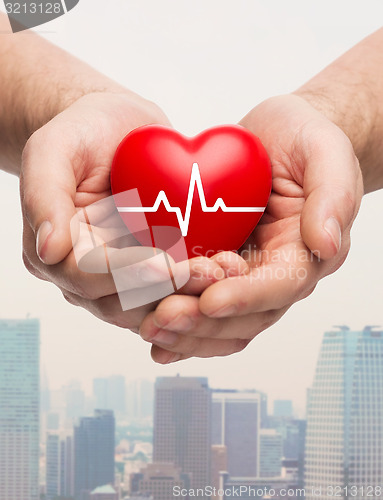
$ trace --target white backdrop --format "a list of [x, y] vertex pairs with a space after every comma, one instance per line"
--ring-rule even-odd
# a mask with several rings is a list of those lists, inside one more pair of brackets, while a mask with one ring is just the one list
[[[365, 2], [334, 1], [238, 0], [111, 0], [81, 0], [78, 6], [68, 14], [40, 28], [42, 35], [133, 90], [158, 103], [181, 132], [192, 135], [211, 125], [236, 122], [256, 104], [269, 96], [291, 91], [380, 25], [383, 14], [383, 4], [380, 0]], [[382, 323], [383, 230], [380, 218], [383, 214], [383, 193], [372, 194], [365, 199], [353, 232], [352, 250], [346, 263], [337, 274], [323, 281], [311, 297], [291, 309], [283, 320], [253, 341], [243, 353], [224, 359], [192, 360], [165, 367], [153, 364], [149, 356], [149, 347], [133, 334], [102, 323], [86, 312], [68, 305], [55, 287], [31, 277], [23, 268], [21, 258], [21, 229], [17, 179], [0, 173], [0, 221], [3, 235], [0, 266], [0, 317], [22, 317], [29, 313], [42, 319], [42, 356], [52, 388], [56, 388], [76, 377], [89, 389], [92, 377], [118, 373], [124, 374], [127, 378], [146, 377], [179, 373], [183, 375], [207, 375], [213, 387], [256, 387], [269, 393], [271, 398], [293, 398], [301, 414], [304, 408], [306, 387], [310, 385], [323, 331], [335, 324], [347, 324], [355, 328]]]

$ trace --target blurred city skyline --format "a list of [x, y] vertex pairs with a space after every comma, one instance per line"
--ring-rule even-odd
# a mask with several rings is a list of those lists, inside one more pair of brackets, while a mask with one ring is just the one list
[[[109, 495], [105, 500], [113, 500], [132, 493], [143, 499], [149, 491], [155, 500], [168, 500], [174, 487], [206, 492], [201, 497], [211, 497], [208, 488], [267, 488], [274, 492], [305, 487], [305, 498], [326, 498], [332, 488], [352, 487], [356, 498], [363, 498], [364, 487], [378, 488], [383, 471], [383, 429], [382, 422], [383, 400], [383, 330], [370, 325], [356, 331], [343, 324], [323, 333], [313, 383], [307, 390], [307, 418], [298, 418], [292, 400], [286, 399], [269, 401], [269, 395], [255, 387], [244, 389], [213, 386], [205, 376], [157, 376], [154, 383], [143, 379], [128, 380], [122, 375], [92, 378], [92, 395], [86, 395], [76, 380], [58, 390], [50, 391], [47, 376], [39, 382], [40, 344], [40, 323], [38, 318], [0, 320], [0, 349], [3, 362], [0, 371], [0, 491], [9, 499], [19, 500], [20, 493], [30, 500], [68, 498], [91, 500], [93, 493]], [[257, 494], [259, 498], [268, 498], [267, 493]]]

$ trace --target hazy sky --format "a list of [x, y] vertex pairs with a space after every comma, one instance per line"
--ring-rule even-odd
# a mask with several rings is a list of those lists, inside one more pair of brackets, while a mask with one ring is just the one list
[[[81, 0], [80, 4], [69, 14], [40, 28], [44, 36], [135, 91], [157, 102], [166, 111], [174, 126], [184, 133], [192, 135], [211, 125], [236, 122], [257, 103], [269, 96], [291, 91], [377, 27], [383, 16], [383, 3], [379, 0], [366, 3], [343, 1], [332, 2], [233, 0], [114, 0], [108, 3], [97, 0]], [[369, 195], [364, 201], [353, 231], [352, 249], [346, 264], [333, 276], [324, 280], [310, 298], [293, 307], [279, 323], [253, 341], [243, 353], [227, 358], [192, 360], [164, 367], [154, 364], [149, 357], [149, 346], [132, 333], [104, 324], [86, 312], [67, 304], [54, 286], [37, 280], [25, 271], [21, 259], [21, 226], [17, 179], [0, 173], [0, 221], [2, 229], [2, 258], [0, 262], [0, 317], [24, 317], [27, 313], [42, 318], [42, 357], [52, 387], [56, 388], [76, 377], [88, 391], [92, 377], [120, 373], [129, 378], [176, 374], [208, 376], [212, 387], [256, 387], [269, 393], [271, 398], [293, 398], [301, 410], [304, 406], [306, 389], [311, 383], [323, 331], [335, 324], [348, 324], [357, 330], [367, 324], [383, 324], [382, 309], [383, 193]]]

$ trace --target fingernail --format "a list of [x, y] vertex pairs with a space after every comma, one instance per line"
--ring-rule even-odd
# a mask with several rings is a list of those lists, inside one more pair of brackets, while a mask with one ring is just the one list
[[174, 319], [169, 322], [165, 324], [160, 324], [154, 317], [154, 323], [160, 328], [167, 330], [180, 331], [184, 331], [182, 332], [188, 331], [192, 328], [194, 324], [194, 320], [190, 317], [184, 314], [185, 313], [181, 313], [174, 318]]
[[331, 217], [325, 222], [324, 227], [325, 231], [329, 234], [336, 248], [338, 252], [341, 246], [341, 239], [342, 237], [340, 225], [335, 217]]
[[210, 314], [208, 315], [211, 317], [219, 318], [233, 315], [234, 314], [237, 312], [237, 307], [234, 305], [230, 305], [230, 304], [221, 308]]
[[162, 330], [158, 330], [160, 331], [149, 341], [154, 342], [160, 344], [169, 346], [174, 344], [179, 336], [176, 333]]
[[44, 221], [40, 226], [37, 233], [36, 244], [36, 250], [37, 254], [42, 262], [45, 262], [46, 245], [48, 238], [52, 232], [53, 228], [52, 224], [48, 221]]

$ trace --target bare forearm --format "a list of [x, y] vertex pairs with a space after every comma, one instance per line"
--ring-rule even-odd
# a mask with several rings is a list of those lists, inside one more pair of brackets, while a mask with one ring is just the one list
[[[113, 92], [130, 92], [119, 85], [59, 48], [51, 44], [35, 34], [31, 33], [10, 34], [1, 34], [0, 54], [0, 168], [18, 175], [22, 150], [27, 140], [32, 133], [84, 94], [107, 90]], [[0, 13], [0, 31], [7, 31], [9, 27], [7, 17]]]
[[351, 141], [361, 165], [366, 193], [383, 188], [383, 29], [381, 29], [359, 43], [299, 89], [295, 93], [307, 100], [334, 122], [347, 134]]

